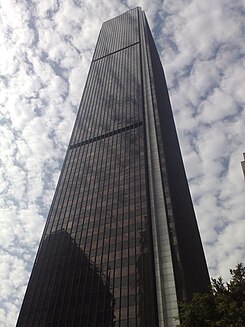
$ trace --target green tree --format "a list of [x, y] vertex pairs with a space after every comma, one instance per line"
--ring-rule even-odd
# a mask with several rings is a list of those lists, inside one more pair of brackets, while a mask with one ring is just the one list
[[192, 299], [189, 303], [180, 303], [180, 313], [179, 317], [181, 322], [181, 327], [245, 327], [245, 267], [240, 262], [234, 270], [230, 269], [231, 277], [230, 282], [224, 283], [222, 277], [216, 279], [212, 279], [212, 284], [208, 293], [198, 293], [194, 294]]

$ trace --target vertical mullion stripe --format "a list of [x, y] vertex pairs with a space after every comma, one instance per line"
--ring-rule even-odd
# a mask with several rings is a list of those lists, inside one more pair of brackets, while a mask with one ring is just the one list
[[[119, 179], [117, 183], [115, 179], [119, 176], [114, 176], [114, 182], [112, 183], [116, 183], [115, 187], [116, 191], [115, 195], [117, 195], [113, 197], [113, 204], [112, 211], [113, 217], [113, 222], [116, 226], [115, 230], [116, 230], [115, 234], [114, 255], [113, 270], [112, 274], [113, 278], [112, 283], [112, 295], [114, 299], [114, 293], [115, 273], [115, 265], [117, 249], [117, 244], [118, 240], [117, 237], [118, 217], [118, 207], [119, 197], [120, 185], [120, 181]], [[118, 133], [117, 136], [118, 141], [116, 142], [116, 146], [115, 150], [116, 154], [119, 153], [116, 158], [117, 167], [120, 168], [121, 155], [122, 145], [122, 133]], [[117, 101], [116, 100], [116, 105], [120, 106], [120, 102], [119, 91], [120, 86], [119, 84], [114, 86], [116, 86], [115, 92]], [[121, 54], [120, 52], [116, 55], [118, 58], [118, 67], [122, 67], [122, 63]], [[111, 315], [113, 319], [113, 310], [111, 314]], [[116, 214], [113, 213], [116, 211]], [[116, 215], [116, 219], [114, 218]]]
[[[106, 64], [107, 61], [105, 59], [104, 63]], [[97, 143], [100, 143], [98, 140]], [[104, 89], [105, 91], [105, 86]], [[102, 64], [103, 64], [103, 63], [102, 62]], [[105, 80], [106, 80], [106, 79], [105, 78]], [[100, 93], [100, 95], [101, 95], [101, 94]], [[99, 165], [99, 162], [98, 163]], [[96, 183], [96, 180], [95, 181]]]
[[[110, 141], [107, 139], [103, 139], [103, 143], [102, 160], [101, 158], [102, 165], [104, 161], [106, 162], [103, 157], [105, 156], [105, 152], [107, 154], [109, 146], [108, 142]], [[99, 184], [102, 184], [102, 191], [103, 189], [101, 196], [101, 206], [100, 213], [102, 209], [103, 196], [104, 192], [104, 185], [105, 181], [103, 179], [102, 181], [101, 175], [103, 170], [101, 169], [100, 171]], [[100, 231], [100, 222], [98, 226], [96, 245], [96, 248], [94, 262], [95, 267], [96, 265], [96, 261], [97, 249]], [[104, 59], [107, 65], [107, 69], [108, 73], [111, 71], [108, 68], [112, 59], [113, 58], [107, 58], [105, 59]], [[104, 93], [102, 96], [102, 100], [103, 98], [107, 98], [106, 95], [108, 94], [109, 88], [110, 87], [104, 87]], [[104, 121], [106, 117], [108, 120], [109, 114], [104, 109], [104, 115], [102, 119], [102, 121]], [[91, 286], [91, 292], [92, 294], [94, 280], [94, 274]], [[99, 186], [96, 200], [97, 205], [98, 203], [98, 197], [100, 188]], [[91, 295], [90, 297], [90, 310], [91, 308]], [[106, 169], [107, 165], [105, 165], [104, 170], [106, 173]], [[101, 106], [105, 109], [107, 107], [103, 106]], [[105, 147], [107, 144], [107, 149], [105, 149]], [[110, 78], [110, 74], [109, 73], [109, 78]]]
[[[110, 242], [111, 236], [111, 230], [113, 218], [114, 204], [115, 199], [114, 199], [115, 179], [116, 174], [115, 174], [117, 166], [117, 148], [116, 146], [118, 142], [117, 140], [119, 139], [119, 134], [116, 134], [116, 135], [112, 137], [111, 153], [111, 157], [112, 159], [114, 155], [114, 171], [112, 175], [111, 176], [113, 177], [113, 181], [112, 185], [108, 185], [108, 189], [113, 188], [113, 192], [111, 196], [111, 201], [110, 220], [109, 229], [109, 240], [107, 258], [107, 266], [106, 270], [108, 273], [109, 267], [110, 254], [111, 246]], [[112, 93], [116, 95], [113, 99], [113, 103], [111, 104], [112, 110], [117, 110], [117, 106], [121, 104], [117, 97], [118, 93], [116, 91], [117, 87], [116, 80], [115, 82], [111, 84], [112, 92]], [[119, 53], [112, 55], [112, 58], [114, 58], [114, 60], [111, 64], [112, 68], [115, 68], [111, 70], [113, 70], [119, 66]], [[116, 128], [117, 120], [115, 119], [116, 120], [111, 119], [110, 124], [111, 130], [114, 130]], [[106, 308], [106, 291], [105, 289], [104, 296], [104, 311]], [[103, 324], [104, 324], [105, 318], [105, 314], [103, 314], [102, 323]], [[106, 286], [109, 281], [108, 280], [108, 276], [107, 274], [105, 284], [106, 282]], [[113, 311], [112, 312], [112, 317], [113, 315]], [[114, 149], [114, 145], [115, 143], [115, 147]], [[115, 244], [114, 247], [115, 249]], [[112, 296], [113, 298], [113, 293]], [[112, 309], [113, 310], [113, 306]]]
[[[90, 177], [90, 180], [89, 185], [93, 185], [88, 187], [86, 200], [85, 211], [86, 213], [87, 204], [89, 196], [92, 194], [91, 190], [93, 190], [95, 185], [96, 185], [96, 174], [92, 173]], [[95, 152], [99, 150], [100, 141], [98, 141], [87, 145], [87, 146], [90, 150], [90, 154], [92, 150], [94, 152]], [[101, 67], [102, 71], [101, 73], [103, 73], [104, 68], [106, 72], [106, 67], [105, 63], [101, 63]], [[87, 232], [85, 229], [85, 239], [84, 248], [86, 248], [87, 244], [86, 245]], [[80, 242], [82, 241], [82, 237], [84, 228], [82, 227]], [[92, 166], [94, 166], [95, 156], [93, 156], [92, 162]], [[97, 95], [96, 100], [98, 102], [100, 101], [99, 96], [100, 95]], [[88, 219], [88, 224], [87, 231], [89, 226], [90, 220], [90, 219], [89, 217]], [[80, 283], [81, 279], [82, 272], [80, 274], [79, 281]], [[93, 176], [95, 178], [94, 181], [92, 180]], [[91, 156], [89, 160], [91, 161]], [[77, 293], [76, 297], [76, 299], [78, 295]], [[91, 212], [89, 216], [90, 217], [91, 214]], [[99, 148], [98, 149], [98, 150], [95, 149]], [[88, 170], [87, 173], [88, 175]]]
[[[120, 280], [119, 305], [119, 325], [120, 327], [121, 317], [122, 305], [121, 300], [122, 280], [122, 267], [123, 247], [123, 235], [124, 229], [123, 231], [124, 225], [124, 219], [121, 219], [121, 229], [122, 231], [121, 236], [120, 243], [119, 243], [121, 248], [120, 250], [121, 254], [120, 259]], [[121, 188], [119, 190], [119, 197], [120, 197], [124, 196], [125, 182], [125, 152], [127, 148], [126, 144], [127, 138], [127, 132], [123, 133], [122, 134], [121, 132], [123, 145], [121, 143], [121, 147], [123, 151], [123, 171], [122, 175], [123, 175]], [[122, 95], [122, 99], [125, 99], [126, 97], [127, 84], [123, 83], [124, 86], [123, 91], [121, 89]], [[127, 61], [128, 57], [127, 59], [128, 50], [121, 53], [122, 60]], [[121, 72], [122, 80], [124, 83], [126, 73], [128, 73], [127, 69], [122, 70], [121, 68]], [[121, 115], [122, 115], [121, 119], [123, 122], [124, 114], [125, 110], [122, 110]], [[122, 211], [122, 214], [124, 214], [124, 207]], [[119, 211], [121, 211], [120, 208]]]
[[[108, 58], [102, 59], [108, 62], [108, 72], [114, 68], [115, 70], [116, 62], [116, 58], [117, 57], [113, 56], [110, 58]], [[110, 143], [112, 143], [113, 139], [114, 138], [108, 138], [107, 141], [106, 158], [108, 158], [109, 149], [110, 147]], [[105, 213], [104, 225], [103, 232], [101, 230], [100, 234], [98, 231], [97, 244], [98, 247], [98, 242], [100, 238], [100, 235], [102, 232], [104, 236], [106, 225], [106, 211]], [[97, 313], [99, 300], [100, 290], [100, 285], [99, 283], [98, 289], [98, 293], [96, 307], [97, 309], [96, 311], [95, 322], [97, 318]], [[112, 122], [111, 114], [107, 113], [106, 118], [107, 118], [106, 123], [106, 127], [109, 122]], [[100, 265], [102, 265], [104, 250], [103, 252], [104, 243], [104, 239], [103, 237], [103, 241], [101, 254]], [[108, 161], [110, 162], [106, 161], [105, 170], [105, 177], [109, 176], [108, 175], [106, 171], [107, 171], [107, 164], [108, 162], [110, 168], [111, 166], [111, 160]], [[112, 84], [112, 80], [108, 87], [107, 91], [107, 95], [111, 93], [113, 82]], [[105, 190], [104, 183], [103, 185], [103, 189], [101, 203], [105, 202], [104, 201], [104, 197], [103, 195]], [[109, 185], [108, 185], [106, 197], [106, 208], [107, 206], [109, 189]], [[106, 295], [107, 291], [106, 284], [106, 280], [105, 283], [105, 302], [106, 300]], [[111, 112], [115, 108], [112, 105], [109, 107]], [[111, 149], [111, 158], [113, 151], [113, 146]], [[112, 75], [109, 74], [109, 81], [111, 76], [112, 79]], [[100, 278], [102, 277], [100, 271]], [[101, 206], [101, 211], [102, 209], [102, 204]], [[100, 223], [99, 226], [100, 228]]]

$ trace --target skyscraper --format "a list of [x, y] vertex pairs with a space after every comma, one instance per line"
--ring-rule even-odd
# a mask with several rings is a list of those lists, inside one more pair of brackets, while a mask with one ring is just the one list
[[190, 299], [193, 292], [205, 291], [209, 284], [209, 277], [180, 151], [163, 71], [155, 45], [143, 11], [138, 7], [103, 24], [95, 50], [76, 120], [61, 173], [20, 313], [17, 326], [70, 326], [97, 327], [102, 326], [139, 327], [160, 326], [169, 327], [176, 326], [175, 318], [178, 314], [177, 300]]

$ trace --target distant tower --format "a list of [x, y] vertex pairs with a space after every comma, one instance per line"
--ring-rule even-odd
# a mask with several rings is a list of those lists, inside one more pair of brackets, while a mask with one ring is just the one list
[[242, 170], [243, 170], [244, 178], [245, 178], [245, 153], [243, 153], [244, 159], [244, 161], [241, 162]]
[[21, 310], [17, 324], [18, 327], [64, 327], [104, 327], [108, 326], [149, 327], [159, 326], [170, 327], [176, 326], [175, 318], [178, 314], [177, 300], [191, 299], [192, 293], [208, 290], [209, 277], [183, 164], [163, 70], [144, 12], [138, 7], [104, 23], [101, 29], [68, 149]]

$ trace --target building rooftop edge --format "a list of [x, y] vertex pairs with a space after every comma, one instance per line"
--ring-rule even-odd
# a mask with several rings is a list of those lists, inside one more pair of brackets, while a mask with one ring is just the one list
[[142, 11], [143, 12], [142, 8], [139, 6], [135, 6], [137, 7], [131, 8], [125, 12], [124, 12], [121, 14], [115, 16], [105, 21], [104, 21], [102, 25], [103, 25], [112, 20], [119, 17], [120, 16], [127, 14], [128, 12], [133, 10], [138, 9]]

